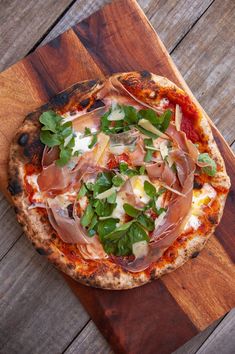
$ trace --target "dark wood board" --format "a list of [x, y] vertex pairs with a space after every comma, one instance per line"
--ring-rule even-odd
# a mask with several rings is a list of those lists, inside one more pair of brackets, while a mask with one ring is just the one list
[[[170, 353], [232, 308], [235, 304], [235, 278], [233, 262], [235, 255], [235, 242], [233, 237], [235, 208], [234, 203], [234, 158], [231, 151], [216, 128], [212, 126], [216, 140], [225, 159], [227, 168], [232, 180], [232, 189], [229, 195], [223, 219], [216, 232], [216, 236], [211, 238], [207, 246], [197, 258], [193, 259], [181, 268], [157, 281], [140, 288], [126, 291], [114, 292], [88, 288], [80, 285], [66, 277], [66, 279], [98, 327], [117, 353]], [[100, 77], [119, 71], [148, 70], [168, 77], [191, 94], [183, 79], [177, 70], [160, 40], [134, 0], [120, 0], [112, 3], [79, 24], [59, 37], [2, 73], [0, 75], [0, 117], [1, 121], [0, 140], [1, 151], [0, 160], [0, 178], [1, 188], [6, 194], [6, 174], [9, 143], [16, 129], [21, 123], [25, 115], [46, 102], [56, 94], [78, 81]]]

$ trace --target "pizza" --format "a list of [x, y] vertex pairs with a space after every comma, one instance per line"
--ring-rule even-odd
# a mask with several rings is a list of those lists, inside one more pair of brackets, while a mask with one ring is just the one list
[[78, 83], [55, 97], [47, 104], [27, 116], [11, 143], [9, 169], [9, 188], [19, 221], [23, 226], [26, 235], [40, 254], [46, 256], [58, 268], [76, 280], [86, 285], [108, 289], [126, 289], [139, 286], [174, 270], [190, 259], [197, 256], [220, 221], [231, 181], [226, 173], [224, 162], [213, 137], [208, 121], [200, 107], [181, 89], [166, 78], [144, 71], [115, 74], [103, 80], [95, 80]]

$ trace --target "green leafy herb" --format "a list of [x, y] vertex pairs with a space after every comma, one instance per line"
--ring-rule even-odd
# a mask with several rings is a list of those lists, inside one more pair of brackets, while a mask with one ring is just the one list
[[126, 214], [134, 218], [137, 218], [140, 214], [143, 211], [141, 210], [140, 210], [127, 203], [126, 202], [123, 206], [123, 208]]
[[123, 106], [124, 114], [125, 112], [125, 117], [124, 119], [127, 123], [132, 124], [137, 124], [138, 122], [137, 110], [134, 107], [130, 106]]
[[149, 217], [146, 215], [142, 213], [143, 214], [141, 214], [137, 217], [137, 221], [146, 229], [149, 231], [153, 231], [155, 227], [155, 225], [154, 220]]
[[94, 134], [92, 138], [91, 142], [88, 146], [89, 149], [92, 149], [93, 147], [97, 142], [97, 134]]
[[91, 222], [92, 219], [94, 215], [94, 211], [91, 205], [89, 204], [86, 208], [84, 213], [82, 217], [81, 218], [81, 224], [83, 227], [87, 227]]
[[169, 126], [172, 114], [173, 113], [169, 110], [166, 110], [161, 116], [162, 121], [161, 125], [160, 130], [164, 133], [168, 127]]
[[112, 182], [115, 187], [119, 187], [123, 185], [125, 181], [124, 180], [121, 176], [116, 175], [112, 178]]
[[115, 208], [117, 204], [116, 203], [110, 204], [106, 201], [102, 200], [96, 200], [94, 204], [95, 208], [95, 211], [98, 216], [103, 217], [110, 216]]
[[208, 153], [203, 153], [199, 155], [198, 160], [200, 162], [207, 163], [208, 165], [209, 166], [202, 167], [202, 172], [208, 175], [213, 177], [216, 173], [217, 170], [215, 161], [210, 157]]
[[160, 209], [156, 209], [156, 212], [158, 216], [162, 214], [162, 213], [167, 211], [167, 208], [158, 208]]
[[42, 114], [39, 119], [40, 123], [44, 126], [41, 129], [40, 138], [41, 142], [50, 147], [58, 146], [60, 151], [59, 160], [55, 161], [59, 166], [63, 166], [68, 163], [73, 154], [73, 148], [75, 144], [75, 141], [73, 133], [72, 124], [71, 122], [67, 122], [63, 124], [63, 120], [61, 116], [52, 111], [47, 111]]
[[144, 189], [146, 194], [151, 198], [155, 197], [157, 193], [156, 190], [155, 186], [150, 183], [151, 182], [145, 181], [144, 184]]
[[102, 241], [105, 251], [109, 254], [113, 254], [119, 256], [124, 256], [132, 254], [132, 247], [133, 243], [145, 240], [149, 242], [149, 238], [147, 234], [144, 230], [135, 220], [122, 225], [103, 237]]
[[108, 197], [107, 198], [107, 202], [111, 204], [114, 204], [116, 202], [117, 194], [115, 191], [113, 194], [112, 194]]
[[103, 220], [98, 222], [97, 231], [100, 238], [103, 239], [104, 236], [108, 234], [109, 234], [116, 229], [116, 225], [118, 221], [119, 223], [119, 219], [111, 218], [107, 218], [109, 219]]
[[88, 136], [92, 135], [90, 128], [86, 127], [85, 126], [84, 136]]
[[130, 177], [134, 176], [139, 174], [137, 170], [131, 169], [129, 168], [127, 163], [123, 162], [120, 162], [119, 167], [120, 173], [122, 173]]
[[139, 169], [139, 173], [140, 175], [144, 175], [145, 173], [145, 166], [141, 166]]
[[87, 191], [87, 189], [85, 185], [86, 184], [83, 184], [78, 193], [77, 198], [78, 199], [79, 199], [86, 195]]
[[136, 127], [140, 132], [149, 137], [154, 139], [158, 138], [158, 135], [155, 134], [149, 131], [138, 125]]
[[154, 151], [148, 150], [148, 147], [153, 147], [153, 139], [151, 138], [149, 139], [144, 139], [144, 142], [145, 148], [147, 151], [145, 156], [144, 159], [145, 162], [150, 162], [152, 160], [153, 152]]
[[103, 173], [99, 173], [97, 178], [93, 186], [94, 197], [95, 197], [99, 194], [111, 188], [112, 186], [112, 179], [114, 174], [111, 172], [101, 172]]

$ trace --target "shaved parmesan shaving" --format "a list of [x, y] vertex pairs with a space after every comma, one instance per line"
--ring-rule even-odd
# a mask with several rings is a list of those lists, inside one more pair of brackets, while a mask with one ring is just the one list
[[116, 192], [116, 188], [114, 187], [111, 188], [101, 193], [96, 196], [96, 199], [102, 199], [106, 198], [110, 196], [114, 193]]
[[112, 106], [112, 110], [108, 117], [106, 118], [110, 121], [116, 121], [123, 120], [125, 116], [124, 110], [121, 110], [117, 105], [113, 103]]
[[169, 137], [165, 134], [163, 133], [151, 124], [149, 121], [145, 119], [141, 119], [138, 123], [141, 127], [155, 134], [164, 139], [168, 139], [169, 141]]
[[163, 161], [168, 155], [168, 143], [165, 139], [165, 141], [161, 142], [160, 147], [160, 151]]
[[141, 258], [147, 255], [148, 253], [148, 245], [147, 241], [143, 240], [145, 241], [141, 241], [133, 243], [132, 248], [133, 254], [134, 254], [136, 258]]
[[125, 150], [125, 145], [120, 145], [112, 146], [111, 144], [110, 148], [110, 152], [114, 154], [114, 155], [118, 155], [122, 154]]
[[175, 123], [177, 131], [181, 131], [180, 130], [182, 119], [182, 112], [181, 107], [177, 104], [176, 103], [175, 114]]

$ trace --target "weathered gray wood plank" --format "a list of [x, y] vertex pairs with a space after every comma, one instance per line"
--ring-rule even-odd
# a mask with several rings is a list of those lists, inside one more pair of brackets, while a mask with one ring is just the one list
[[5, 212], [1, 214], [0, 219], [0, 261], [20, 236], [22, 233], [22, 229], [16, 220], [15, 214], [13, 208], [9, 206], [7, 201], [4, 198], [0, 203], [0, 210], [5, 204]]
[[221, 321], [221, 319], [220, 319], [216, 321], [203, 331], [194, 337], [189, 341], [182, 346], [173, 353], [171, 354], [195, 354], [196, 352], [207, 339], [215, 329]]
[[235, 67], [235, 48], [234, 41], [235, 23], [234, 19], [235, 13], [235, 2], [230, 0], [221, 1], [216, 0], [188, 34], [181, 42], [173, 52], [172, 56], [178, 68], [186, 80], [189, 86], [205, 110], [214, 122], [230, 145], [234, 141], [235, 133], [235, 126], [233, 123], [235, 113], [234, 94], [234, 82], [235, 76], [233, 68]]
[[23, 0], [19, 1], [15, 0], [7, 1], [9, 0], [0, 0], [0, 31], [1, 35], [0, 46], [0, 71], [14, 63], [26, 55], [29, 51], [51, 27], [55, 21], [72, 2], [72, 0], [62, 0], [58, 1], [54, 0], [49, 0], [45, 1], [41, 0], [33, 1], [35, 0]]
[[92, 321], [89, 321], [89, 322], [83, 330], [79, 335], [64, 353], [65, 354], [76, 354], [80, 353], [85, 354], [109, 354], [113, 353], [108, 344], [101, 334], [100, 333], [95, 325]]
[[71, 7], [64, 15], [43, 40], [40, 44], [40, 46], [45, 44], [56, 37], [60, 34], [64, 32], [68, 29], [73, 26], [77, 23], [88, 17], [93, 13], [97, 11], [99, 8], [112, 1], [110, 0], [77, 0]]
[[235, 350], [235, 309], [233, 309], [218, 326], [208, 339], [207, 339], [201, 347], [197, 352], [197, 354], [213, 354], [217, 353], [230, 354], [234, 354]]
[[202, 0], [198, 1], [190, 0], [187, 1], [183, 0], [174, 0], [168, 1], [154, 0], [138, 0], [139, 4], [162, 40], [168, 51], [171, 52], [174, 48], [180, 41], [190, 29], [198, 19], [206, 10], [214, 0]]
[[62, 352], [87, 322], [89, 318], [85, 311], [64, 281], [59, 273], [42, 257], [38, 255], [24, 236], [15, 245], [1, 262], [0, 277], [0, 299], [1, 297], [0, 308], [1, 317], [0, 326], [0, 353], [25, 353], [23, 354], [40, 353], [49, 354]]

